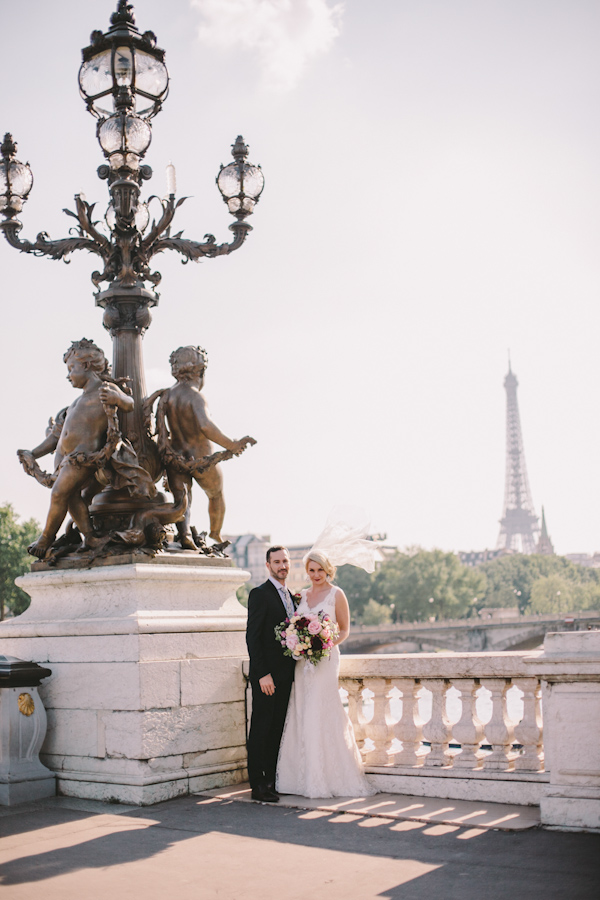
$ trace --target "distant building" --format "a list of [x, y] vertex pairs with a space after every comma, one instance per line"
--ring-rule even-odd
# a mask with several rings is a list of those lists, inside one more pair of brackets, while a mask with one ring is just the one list
[[542, 525], [540, 537], [536, 546], [535, 553], [539, 555], [553, 556], [555, 553], [553, 545], [547, 529], [544, 507], [542, 505]]
[[565, 558], [574, 563], [585, 567], [596, 568], [600, 568], [600, 553], [597, 552], [593, 554], [576, 553], [574, 554], [565, 554]]
[[469, 552], [459, 551], [457, 554], [462, 564], [471, 567], [476, 567], [488, 562], [507, 555], [512, 555], [513, 552], [504, 548], [492, 550], [486, 549], [482, 551], [467, 551]]
[[292, 545], [288, 547], [290, 559], [290, 571], [287, 583], [289, 589], [293, 592], [298, 592], [309, 585], [310, 581], [306, 572], [303, 559], [311, 548], [313, 544], [304, 544], [302, 545]]
[[398, 553], [398, 546], [387, 542], [387, 534], [375, 534], [370, 536], [370, 539], [377, 541], [379, 545], [378, 549], [381, 556], [381, 559], [376, 562], [376, 566], [390, 559]]
[[[268, 576], [265, 564], [266, 560], [266, 553], [272, 542], [269, 535], [244, 534], [237, 536], [227, 535], [226, 538], [231, 542], [231, 546], [227, 549], [229, 555], [239, 567], [250, 571], [251, 577], [248, 583], [248, 587], [256, 586], [264, 582]], [[309, 585], [309, 581], [303, 561], [304, 557], [312, 547], [312, 543], [297, 545], [287, 545], [290, 561], [290, 571], [287, 582], [289, 589], [293, 592], [298, 592]], [[371, 538], [380, 542], [378, 564], [394, 555], [397, 551], [397, 547], [385, 542], [387, 535], [376, 535]]]
[[267, 572], [265, 564], [267, 550], [271, 544], [270, 535], [245, 534], [237, 536], [227, 535], [226, 537], [232, 544], [227, 550], [228, 555], [232, 558], [238, 567], [250, 571], [251, 575], [248, 587], [256, 586], [263, 583], [267, 577]]
[[528, 554], [534, 553], [539, 537], [539, 521], [535, 513], [528, 480], [517, 396], [518, 381], [511, 369], [509, 360], [509, 370], [504, 381], [507, 402], [506, 411], [506, 465], [504, 502], [497, 548]]
[[[271, 537], [267, 535], [244, 534], [239, 536], [226, 536], [232, 542], [227, 551], [230, 556], [240, 568], [250, 571], [251, 576], [247, 587], [256, 586], [263, 583], [268, 577], [266, 566], [266, 552], [272, 544]], [[293, 592], [297, 592], [308, 584], [308, 578], [304, 567], [303, 558], [313, 544], [287, 546], [290, 558], [290, 571], [287, 582], [289, 589]]]

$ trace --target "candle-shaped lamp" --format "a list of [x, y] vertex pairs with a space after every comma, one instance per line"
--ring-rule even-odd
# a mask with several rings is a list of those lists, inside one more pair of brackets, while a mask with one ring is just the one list
[[170, 196], [174, 196], [176, 192], [176, 175], [175, 166], [170, 161], [166, 168], [167, 190], [167, 194]]

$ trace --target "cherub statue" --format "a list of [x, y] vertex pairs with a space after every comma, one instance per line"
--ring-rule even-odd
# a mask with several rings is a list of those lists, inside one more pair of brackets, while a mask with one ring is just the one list
[[[184, 517], [177, 524], [179, 542], [183, 549], [197, 549], [190, 526], [190, 515], [192, 484], [194, 479], [207, 494], [210, 526], [210, 538], [218, 544], [222, 542], [221, 532], [225, 511], [222, 475], [217, 463], [242, 453], [247, 446], [257, 443], [249, 435], [239, 440], [229, 439], [211, 420], [202, 391], [208, 358], [205, 350], [194, 345], [177, 348], [170, 356], [171, 372], [177, 383], [171, 388], [155, 392], [145, 403], [147, 417], [154, 402], [160, 396], [157, 414], [158, 447], [166, 469], [169, 488], [174, 497], [175, 504], [179, 504], [184, 494], [188, 493], [188, 505]], [[219, 445], [226, 450], [212, 454], [212, 442]]]
[[[41, 535], [27, 550], [39, 558], [44, 558], [54, 542], [58, 531], [69, 511], [84, 539], [84, 549], [96, 546], [99, 540], [94, 533], [88, 509], [93, 497], [103, 486], [95, 477], [98, 470], [107, 466], [121, 441], [116, 409], [131, 412], [135, 401], [110, 376], [110, 368], [103, 351], [86, 338], [73, 342], [63, 357], [68, 369], [68, 379], [72, 385], [84, 392], [69, 407], [61, 411], [47, 432], [45, 440], [33, 450], [18, 450], [18, 456], [26, 471], [47, 486], [52, 487], [51, 501], [46, 523]], [[36, 459], [55, 452], [55, 469], [52, 475], [41, 472]]]

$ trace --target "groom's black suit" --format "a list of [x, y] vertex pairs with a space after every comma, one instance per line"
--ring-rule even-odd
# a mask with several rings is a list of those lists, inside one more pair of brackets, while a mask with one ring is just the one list
[[[248, 770], [250, 785], [253, 790], [275, 783], [276, 765], [294, 673], [295, 661], [290, 657], [284, 655], [284, 649], [276, 639], [274, 630], [288, 615], [277, 589], [269, 579], [263, 584], [253, 589], [249, 594], [246, 639], [250, 660], [250, 681], [252, 689], [252, 714], [248, 745]], [[270, 696], [262, 692], [259, 680], [270, 673], [272, 677], [276, 691]]]

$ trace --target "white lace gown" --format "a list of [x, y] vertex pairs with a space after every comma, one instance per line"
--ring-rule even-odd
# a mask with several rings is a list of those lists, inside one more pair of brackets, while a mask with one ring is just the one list
[[[377, 793], [365, 776], [352, 725], [342, 703], [338, 683], [340, 663], [340, 652], [337, 646], [332, 649], [330, 656], [322, 660], [315, 666], [303, 660], [297, 663], [278, 760], [276, 786], [278, 792], [316, 798], [369, 796]], [[336, 587], [332, 588], [318, 605], [311, 609], [308, 605], [304, 590], [297, 612], [301, 614], [323, 612], [335, 620], [335, 601]]]

